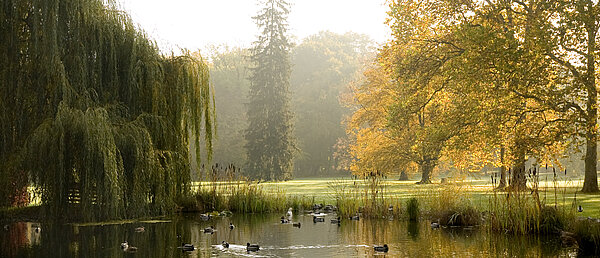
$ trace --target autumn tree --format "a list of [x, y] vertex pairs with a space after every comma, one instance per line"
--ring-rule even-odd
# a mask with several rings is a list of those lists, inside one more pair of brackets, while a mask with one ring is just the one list
[[354, 111], [348, 120], [347, 129], [348, 138], [351, 139], [348, 147], [351, 161], [350, 169], [353, 174], [361, 176], [366, 176], [374, 172], [378, 172], [388, 175], [402, 173], [412, 162], [405, 154], [404, 150], [408, 148], [403, 141], [396, 140], [387, 127], [390, 107], [395, 103], [395, 90], [391, 81], [391, 73], [378, 62], [374, 62], [364, 73], [364, 79], [355, 85], [351, 85], [352, 95], [347, 102]]
[[[596, 44], [599, 18], [598, 4], [591, 1], [487, 1], [472, 13], [479, 13], [480, 20], [503, 30], [508, 39], [512, 38], [514, 53], [521, 58], [515, 62], [518, 68], [511, 71], [519, 76], [512, 76], [514, 83], [506, 84], [508, 92], [522, 99], [522, 105], [529, 115], [536, 114], [546, 114], [541, 123], [522, 125], [523, 130], [530, 130], [530, 136], [521, 139], [519, 146], [536, 141], [550, 147], [549, 141], [578, 144], [583, 139], [585, 147], [584, 161], [585, 165], [584, 192], [598, 192], [596, 165], [597, 161], [597, 98], [595, 65], [597, 56]], [[543, 152], [550, 154], [552, 148], [536, 148], [538, 153]], [[536, 131], [545, 131], [545, 140], [539, 136], [544, 134], [531, 134]], [[498, 48], [494, 51], [506, 51], [507, 48]]]
[[453, 61], [461, 58], [465, 50], [459, 45], [453, 44], [457, 36], [453, 33], [454, 23], [458, 20], [454, 16], [455, 10], [439, 1], [391, 1], [388, 23], [392, 29], [394, 39], [388, 44], [388, 48], [380, 53], [380, 62], [391, 72], [395, 89], [395, 104], [391, 107], [388, 128], [397, 139], [407, 145], [403, 149], [404, 155], [418, 165], [422, 178], [420, 183], [430, 183], [432, 171], [438, 163], [449, 140], [462, 132], [466, 126], [477, 122], [478, 117], [470, 115], [463, 110], [472, 104], [463, 95], [453, 77], [448, 73], [453, 67]]
[[[585, 172], [583, 192], [598, 192], [597, 165], [598, 117], [597, 107], [598, 103], [596, 79], [597, 74], [596, 67], [598, 56], [598, 34], [600, 19], [600, 3], [589, 0], [581, 1], [557, 1], [551, 4], [547, 16], [558, 18], [550, 19], [539, 18], [538, 22], [543, 33], [548, 35], [545, 39], [552, 44], [547, 44], [546, 55], [559, 66], [566, 70], [567, 79], [561, 88], [546, 99], [557, 110], [570, 110], [577, 114], [576, 118], [571, 120], [578, 125], [577, 133], [572, 137], [581, 137], [585, 139]], [[527, 3], [522, 6], [531, 13], [535, 7], [534, 3]]]
[[292, 173], [294, 150], [292, 115], [290, 108], [290, 95], [289, 91], [290, 67], [289, 53], [291, 45], [287, 37], [287, 16], [289, 12], [289, 4], [283, 0], [266, 0], [257, 16], [253, 17], [261, 32], [251, 49], [250, 58], [252, 63], [250, 81], [249, 101], [247, 115], [249, 124], [245, 133], [247, 157], [246, 171], [251, 178], [258, 178], [268, 180], [278, 180], [289, 179]]
[[388, 70], [395, 85], [395, 104], [389, 108], [389, 124], [381, 130], [390, 130], [397, 140], [407, 144], [403, 149], [406, 157], [419, 165], [423, 177], [422, 182], [429, 182], [429, 174], [443, 155], [450, 155], [455, 159], [465, 160], [465, 156], [470, 155], [471, 165], [474, 161], [482, 166], [499, 156], [501, 166], [506, 167], [510, 162], [517, 168], [512, 181], [518, 187], [524, 186], [525, 160], [527, 156], [545, 160], [557, 151], [547, 151], [565, 135], [565, 120], [560, 113], [542, 101], [526, 97], [530, 95], [540, 95], [544, 89], [562, 80], [551, 71], [553, 67], [534, 43], [535, 31], [528, 29], [534, 24], [532, 18], [513, 14], [509, 9], [495, 8], [487, 2], [473, 2], [462, 4], [452, 1], [437, 0], [425, 1], [402, 0], [390, 3], [390, 24], [394, 37], [385, 50], [380, 52], [379, 62]]
[[464, 146], [460, 151], [467, 154], [474, 153], [470, 150], [486, 150], [495, 153], [496, 160], [491, 162], [501, 166], [500, 186], [506, 185], [506, 167], [513, 167], [511, 186], [519, 188], [526, 188], [525, 165], [526, 158], [535, 158], [538, 163], [547, 163], [557, 158], [563, 139], [567, 132], [565, 118], [568, 114], [555, 110], [539, 99], [528, 98], [533, 95], [538, 96], [545, 94], [545, 90], [561, 81], [550, 62], [536, 43], [539, 36], [534, 28], [536, 23], [532, 16], [521, 15], [519, 7], [502, 1], [495, 2], [491, 1], [481, 2], [474, 1], [463, 6], [461, 12], [479, 14], [461, 19], [461, 26], [455, 27], [457, 44], [465, 49], [464, 58], [454, 65], [453, 76], [459, 80], [464, 94], [478, 98], [478, 104], [468, 112], [477, 112], [481, 117], [481, 122], [456, 138], [454, 142]]

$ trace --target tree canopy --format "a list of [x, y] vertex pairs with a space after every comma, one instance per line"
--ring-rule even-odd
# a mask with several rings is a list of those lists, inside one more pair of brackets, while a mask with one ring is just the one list
[[[381, 50], [373, 71], [380, 70], [388, 80], [380, 80], [375, 89], [366, 88], [358, 93], [380, 95], [383, 83], [392, 100], [384, 106], [387, 113], [386, 123], [353, 125], [354, 131], [372, 127], [372, 131], [383, 131], [402, 148], [394, 154], [390, 152], [389, 159], [404, 159], [410, 163], [417, 164], [423, 172], [422, 182], [427, 182], [428, 178], [424, 171], [431, 170], [423, 158], [427, 156], [429, 160], [449, 159], [457, 167], [494, 165], [513, 168], [512, 182], [517, 188], [524, 185], [526, 160], [533, 160], [536, 165], [552, 164], [560, 166], [559, 158], [582, 143], [586, 145], [584, 191], [597, 191], [596, 167], [597, 115], [597, 99], [595, 76], [596, 41], [598, 28], [597, 3], [590, 1], [513, 1], [391, 0], [388, 22], [394, 38]], [[361, 106], [355, 115], [366, 112], [368, 107]], [[369, 150], [368, 144], [355, 150]], [[355, 164], [360, 164], [361, 160], [355, 154]], [[366, 85], [373, 85], [374, 80], [367, 80]]]
[[[203, 134], [209, 155], [212, 143], [214, 114], [207, 66], [202, 61], [187, 54], [180, 56], [163, 56], [153, 42], [141, 31], [135, 28], [128, 15], [116, 9], [113, 4], [98, 0], [4, 0], [0, 12], [0, 97], [0, 159], [3, 188], [18, 174], [27, 173], [40, 194], [48, 215], [93, 220], [163, 214], [174, 209], [175, 199], [188, 192], [190, 159], [189, 146], [193, 141], [197, 147], [195, 153], [200, 154], [200, 138]], [[2, 200], [14, 193], [3, 192]]]

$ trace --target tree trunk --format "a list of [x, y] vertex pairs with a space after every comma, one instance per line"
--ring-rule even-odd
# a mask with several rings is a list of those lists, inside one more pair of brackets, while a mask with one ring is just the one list
[[407, 175], [405, 170], [403, 169], [401, 172], [400, 176], [399, 181], [407, 181], [409, 180], [408, 175]]
[[581, 191], [587, 193], [597, 192], [599, 191], [597, 179], [597, 143], [595, 139], [596, 137], [595, 132], [589, 132], [586, 136], [586, 142], [587, 140], [586, 148], [586, 152], [584, 162], [585, 160], [585, 170], [584, 183], [583, 187]]
[[501, 165], [500, 170], [500, 176], [499, 183], [497, 188], [499, 189], [503, 189], [504, 188], [507, 186], [506, 181], [506, 168], [504, 165], [504, 158], [505, 148], [503, 147], [501, 147], [500, 154]]
[[417, 182], [417, 184], [430, 184], [432, 183], [431, 178], [431, 174], [434, 167], [433, 162], [424, 162], [421, 164], [419, 164], [420, 170], [421, 168], [422, 176], [421, 181]]
[[[595, 80], [596, 73], [595, 64], [595, 44], [597, 28], [595, 22], [590, 22], [586, 24], [586, 28], [588, 39], [587, 60], [585, 78], [585, 84], [588, 96], [586, 106], [587, 115], [586, 132], [586, 143], [585, 166], [584, 184], [582, 190], [582, 192], [590, 193], [599, 191], [597, 179], [597, 134], [596, 130], [597, 124], [597, 92]], [[588, 7], [591, 13], [591, 0]]]
[[527, 184], [527, 180], [525, 170], [525, 153], [520, 144], [517, 145], [518, 151], [518, 157], [513, 168], [513, 171], [510, 184], [510, 187], [515, 190], [525, 190], [527, 187], [526, 182]]

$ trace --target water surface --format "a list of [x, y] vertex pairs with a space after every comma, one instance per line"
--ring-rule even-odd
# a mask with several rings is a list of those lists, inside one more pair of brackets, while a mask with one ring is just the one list
[[[34, 223], [14, 223], [0, 232], [0, 257], [210, 257], [369, 257], [373, 256], [390, 257], [520, 257], [576, 256], [572, 250], [561, 248], [560, 243], [555, 237], [518, 237], [499, 234], [489, 234], [484, 230], [476, 228], [456, 228], [432, 229], [427, 221], [412, 223], [398, 221], [361, 219], [360, 221], [343, 220], [340, 225], [330, 223], [330, 219], [335, 218], [334, 214], [325, 216], [325, 222], [314, 223], [310, 215], [294, 215], [293, 220], [301, 223], [301, 228], [279, 222], [280, 214], [249, 214], [214, 218], [209, 221], [202, 221], [196, 213], [163, 219], [123, 224], [95, 225], [54, 225]], [[119, 245], [124, 241], [128, 241], [130, 245], [138, 248], [137, 252], [131, 253], [124, 252]], [[373, 245], [389, 244], [389, 253], [378, 253], [373, 250]], [[182, 242], [194, 244], [196, 248], [193, 252], [183, 252], [179, 247]], [[248, 253], [245, 248], [247, 242], [260, 245], [260, 251]], [[204, 234], [203, 229], [212, 225], [218, 230], [213, 234]], [[219, 244], [223, 241], [230, 242], [230, 248], [226, 249]], [[135, 232], [135, 228], [142, 226], [146, 229], [143, 233]], [[228, 226], [230, 222], [236, 226], [231, 231]]]

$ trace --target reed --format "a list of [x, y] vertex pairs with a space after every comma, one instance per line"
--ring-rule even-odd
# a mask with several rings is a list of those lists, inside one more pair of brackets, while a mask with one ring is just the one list
[[358, 215], [365, 218], [393, 218], [401, 216], [401, 199], [393, 196], [387, 193], [388, 185], [384, 175], [378, 172], [373, 172], [361, 177], [354, 177], [350, 180], [344, 179], [338, 179], [328, 182], [328, 187], [331, 193], [331, 197], [335, 200], [335, 204], [338, 208], [337, 213], [343, 217], [349, 217]]
[[419, 218], [419, 214], [420, 212], [419, 207], [419, 203], [417, 198], [412, 198], [407, 201], [407, 206], [406, 204], [408, 217], [410, 221], [417, 221]]
[[[553, 167], [553, 175], [551, 191], [554, 196], [552, 203], [548, 204], [547, 201], [548, 187], [546, 185], [543, 191], [544, 197], [540, 198], [540, 185], [539, 181], [541, 168], [534, 167], [530, 169], [526, 175], [527, 181], [527, 189], [519, 189], [508, 187], [504, 189], [505, 192], [494, 191], [492, 196], [489, 201], [489, 211], [490, 217], [487, 224], [492, 231], [523, 235], [525, 234], [556, 233], [561, 231], [567, 229], [567, 221], [573, 220], [575, 216], [573, 208], [576, 202], [575, 198], [572, 205], [568, 205], [565, 197], [568, 184], [562, 185], [558, 185], [559, 175]], [[560, 204], [558, 194], [562, 192], [563, 197]], [[495, 184], [495, 177], [492, 175], [492, 184]]]
[[427, 212], [432, 221], [436, 221], [443, 226], [473, 226], [481, 223], [481, 210], [472, 203], [473, 199], [465, 185], [457, 183], [452, 184], [448, 184], [438, 189], [434, 189], [426, 192], [423, 196], [427, 196], [424, 200], [428, 207]]
[[198, 184], [192, 188], [193, 193], [190, 197], [182, 198], [179, 204], [182, 211], [198, 211], [202, 212], [227, 210], [239, 213], [261, 213], [284, 212], [291, 207], [297, 210], [309, 209], [313, 203], [309, 198], [289, 195], [281, 188], [277, 188], [268, 190], [258, 181], [250, 181], [241, 175], [240, 169], [231, 164], [225, 167], [216, 163], [211, 167], [209, 171], [202, 171], [202, 177], [209, 180]]

